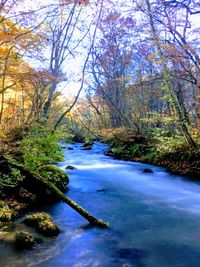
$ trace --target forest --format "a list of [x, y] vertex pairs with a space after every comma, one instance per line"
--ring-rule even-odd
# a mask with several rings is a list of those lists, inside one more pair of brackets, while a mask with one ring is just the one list
[[[64, 161], [63, 150], [68, 143], [69, 153], [77, 143], [82, 145], [87, 154], [97, 142], [110, 146], [105, 154], [117, 160], [136, 162], [147, 164], [146, 172], [152, 173], [151, 165], [164, 167], [172, 174], [199, 182], [200, 174], [200, 6], [199, 0], [136, 0], [124, 1], [102, 0], [98, 1], [78, 0], [50, 0], [46, 1], [34, 0], [0, 0], [0, 230], [9, 222], [20, 218], [29, 211], [46, 203], [51, 204], [61, 200], [74, 209], [93, 225], [108, 228], [107, 222], [97, 219], [64, 194], [70, 179], [65, 170], [60, 169], [57, 163]], [[23, 219], [26, 225], [33, 226], [41, 233], [47, 236], [56, 236], [60, 231], [47, 213], [34, 213]], [[16, 231], [15, 240], [19, 247], [31, 247], [39, 241], [26, 231]], [[69, 174], [76, 168], [68, 164]], [[135, 265], [113, 265], [108, 266], [133, 266]], [[107, 266], [90, 264], [86, 266]]]

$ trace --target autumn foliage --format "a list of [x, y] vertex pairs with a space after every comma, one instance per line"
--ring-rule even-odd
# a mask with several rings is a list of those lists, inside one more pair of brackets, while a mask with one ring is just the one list
[[[150, 136], [153, 132], [155, 136], [158, 132], [171, 138], [179, 137], [192, 147], [196, 147], [199, 142], [200, 112], [200, 86], [199, 81], [200, 69], [199, 43], [196, 37], [199, 31], [193, 20], [193, 16], [198, 15], [199, 6], [188, 2], [188, 6], [163, 1], [161, 4], [147, 0], [143, 2], [137, 1], [129, 5], [116, 3], [109, 1], [94, 2], [69, 0], [52, 3], [24, 11], [27, 1], [18, 1], [12, 6], [6, 0], [0, 11], [0, 115], [1, 137], [8, 140], [16, 129], [24, 131], [32, 125], [37, 124], [46, 125], [51, 132], [64, 123], [70, 133], [76, 132], [77, 135], [98, 136], [100, 131], [108, 129], [122, 129], [140, 136]], [[74, 79], [73, 66], [72, 62], [81, 66], [77, 80], [77, 89], [82, 84], [78, 93], [72, 100], [63, 96], [60, 89], [64, 92], [67, 82]], [[93, 10], [92, 14], [85, 19], [85, 14]], [[87, 58], [84, 63], [81, 57]], [[34, 26], [31, 18], [35, 19]], [[91, 33], [95, 32], [92, 40]], [[78, 55], [78, 60], [73, 62]], [[83, 8], [82, 4], [88, 6]]]

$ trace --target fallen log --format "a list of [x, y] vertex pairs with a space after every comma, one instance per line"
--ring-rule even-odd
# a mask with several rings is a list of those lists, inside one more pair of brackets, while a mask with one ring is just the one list
[[22, 174], [28, 177], [39, 184], [46, 187], [48, 189], [54, 194], [61, 200], [71, 207], [73, 209], [76, 211], [83, 217], [91, 224], [95, 226], [107, 228], [108, 227], [108, 223], [107, 223], [102, 220], [98, 219], [93, 216], [87, 211], [80, 206], [74, 201], [72, 200], [59, 190], [53, 183], [43, 179], [39, 174], [31, 171], [27, 169], [22, 165], [15, 162], [4, 157], [4, 159], [8, 161], [9, 164], [21, 171]]

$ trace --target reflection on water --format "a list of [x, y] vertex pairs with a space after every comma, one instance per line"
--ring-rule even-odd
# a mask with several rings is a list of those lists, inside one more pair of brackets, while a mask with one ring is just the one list
[[[54, 239], [48, 239], [31, 251], [16, 251], [9, 243], [0, 242], [0, 266], [7, 267], [37, 266], [42, 267], [58, 266], [93, 267], [99, 266], [110, 267], [198, 267], [200, 263], [200, 190], [199, 184], [184, 180], [179, 176], [173, 176], [166, 172], [164, 168], [144, 164], [119, 161], [103, 155], [107, 148], [106, 145], [97, 143], [91, 151], [81, 150], [81, 144], [73, 145], [73, 150], [64, 149], [65, 161], [58, 164], [60, 168], [65, 169], [67, 165], [74, 165], [77, 169], [68, 171], [71, 179], [67, 195], [79, 203], [97, 217], [109, 222], [111, 227], [107, 230], [89, 226], [85, 220], [63, 203], [57, 204], [43, 209], [51, 214], [55, 222], [62, 229], [62, 233]], [[5, 233], [13, 235], [9, 229], [1, 229], [0, 234], [0, 240]], [[149, 167], [153, 169], [154, 173], [142, 173], [143, 169]], [[19, 223], [16, 227], [22, 227]]]

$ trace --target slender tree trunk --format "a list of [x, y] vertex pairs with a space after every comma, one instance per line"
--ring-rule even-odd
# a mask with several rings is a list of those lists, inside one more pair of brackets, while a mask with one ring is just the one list
[[57, 82], [55, 81], [53, 81], [49, 92], [48, 98], [44, 105], [44, 117], [48, 119], [49, 113], [51, 106], [53, 97], [53, 93], [55, 92], [57, 86]]
[[101, 0], [101, 3], [99, 12], [97, 20], [97, 23], [94, 30], [92, 38], [90, 47], [84, 63], [82, 71], [82, 79], [80, 87], [77, 94], [74, 99], [74, 100], [69, 108], [65, 111], [63, 113], [59, 118], [56, 123], [55, 122], [54, 128], [52, 132], [54, 132], [58, 127], [61, 123], [64, 118], [73, 108], [76, 104], [82, 90], [84, 85], [85, 72], [87, 65], [88, 62], [93, 49], [96, 35], [100, 19], [101, 14], [103, 7], [103, 1], [105, 0]]
[[177, 85], [178, 89], [176, 93], [178, 103], [179, 103], [180, 108], [182, 115], [184, 118], [185, 122], [189, 125], [190, 125], [190, 122], [189, 115], [186, 108], [184, 101], [183, 93], [182, 91], [182, 87], [179, 81], [177, 81]]
[[2, 90], [1, 104], [0, 115], [0, 124], [2, 123], [4, 108], [5, 92], [6, 78], [6, 74], [8, 66], [9, 57], [13, 47], [10, 47], [10, 48], [5, 59], [5, 64], [3, 69], [2, 80], [1, 84]]
[[169, 72], [167, 68], [166, 61], [164, 55], [163, 55], [159, 39], [157, 33], [154, 23], [153, 15], [152, 14], [151, 5], [149, 0], [145, 0], [146, 2], [147, 7], [148, 11], [150, 25], [153, 37], [154, 42], [158, 51], [159, 57], [160, 57], [161, 65], [163, 69], [164, 83], [166, 89], [170, 96], [171, 100], [172, 103], [176, 111], [178, 119], [179, 124], [181, 128], [181, 130], [188, 144], [192, 147], [197, 147], [197, 145], [190, 134], [184, 119], [181, 113], [181, 111], [178, 105], [177, 99], [176, 96], [171, 88], [169, 76]]
[[1, 102], [0, 115], [0, 126], [2, 123], [3, 116], [4, 106], [4, 92], [3, 90], [1, 97]]

